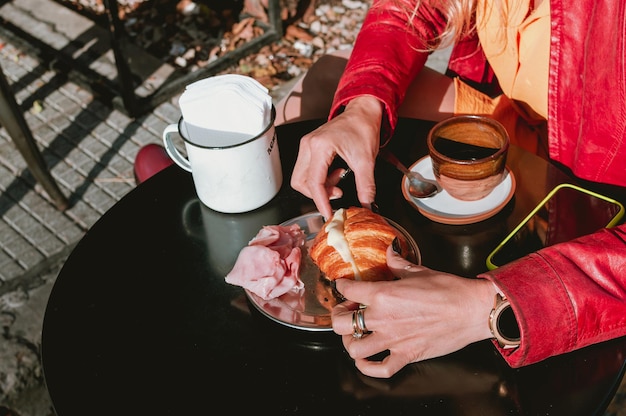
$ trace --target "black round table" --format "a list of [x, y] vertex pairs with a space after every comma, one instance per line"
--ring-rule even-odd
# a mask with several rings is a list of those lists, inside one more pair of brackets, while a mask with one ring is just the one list
[[[58, 416], [108, 415], [192, 415], [230, 411], [236, 414], [437, 415], [601, 415], [619, 386], [624, 369], [625, 339], [613, 340], [519, 369], [510, 369], [489, 341], [479, 342], [447, 356], [408, 366], [390, 379], [373, 379], [358, 372], [334, 332], [299, 330], [274, 322], [253, 308], [242, 289], [223, 282], [239, 251], [263, 225], [276, 224], [315, 210], [311, 201], [289, 188], [289, 175], [294, 165], [299, 138], [322, 122], [314, 121], [284, 125], [276, 128], [285, 178], [281, 191], [268, 205], [247, 214], [220, 214], [203, 207], [196, 197], [191, 176], [173, 165], [134, 189], [106, 213], [86, 234], [65, 262], [51, 293], [44, 318], [42, 337], [42, 358], [45, 381]], [[546, 194], [553, 181], [564, 180], [558, 170], [540, 158], [513, 147], [508, 162], [518, 181], [514, 197], [497, 215], [476, 224], [446, 225], [429, 221], [404, 200], [400, 191], [401, 173], [382, 161], [377, 166], [379, 212], [404, 227], [417, 240], [424, 265], [470, 277], [486, 269], [485, 257], [516, 223]], [[390, 147], [407, 164], [425, 154], [424, 136], [433, 123], [402, 119]], [[357, 204], [353, 181], [345, 181], [345, 197], [333, 203], [337, 207]]]

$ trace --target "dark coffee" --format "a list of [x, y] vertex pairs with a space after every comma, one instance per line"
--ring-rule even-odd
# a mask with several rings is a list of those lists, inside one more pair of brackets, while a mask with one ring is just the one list
[[456, 141], [442, 137], [437, 137], [434, 143], [434, 148], [440, 153], [451, 158], [461, 160], [475, 160], [488, 157], [496, 153], [499, 149], [495, 148], [480, 146]]

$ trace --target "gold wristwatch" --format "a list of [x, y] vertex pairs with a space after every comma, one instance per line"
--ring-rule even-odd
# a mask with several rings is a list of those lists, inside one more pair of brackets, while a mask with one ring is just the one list
[[489, 327], [493, 336], [497, 341], [501, 348], [509, 349], [518, 347], [520, 344], [520, 331], [514, 314], [509, 301], [501, 293], [497, 293], [495, 297], [494, 307], [489, 316]]

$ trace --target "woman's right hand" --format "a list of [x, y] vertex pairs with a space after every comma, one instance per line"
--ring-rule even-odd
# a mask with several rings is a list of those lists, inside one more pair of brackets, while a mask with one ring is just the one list
[[298, 154], [291, 181], [291, 187], [313, 200], [320, 213], [327, 219], [332, 218], [332, 210], [329, 200], [341, 197], [343, 193], [337, 185], [344, 171], [341, 169], [328, 173], [329, 168], [336, 156], [341, 157], [354, 172], [358, 199], [362, 206], [369, 208], [375, 197], [374, 167], [380, 144], [380, 132], [383, 108], [379, 100], [370, 96], [362, 96], [354, 99], [346, 105], [344, 112], [334, 118], [314, 131], [302, 137]]
[[[339, 279], [335, 281], [336, 288], [347, 300], [333, 307], [331, 318], [334, 332], [341, 335], [345, 349], [355, 361], [356, 367], [364, 374], [372, 377], [389, 378], [408, 364], [446, 355], [477, 341], [492, 338], [488, 319], [496, 292], [495, 286], [488, 279], [470, 279], [430, 269], [424, 266], [411, 263], [393, 251], [391, 245], [387, 250], [387, 264], [398, 280], [373, 282]], [[361, 305], [368, 305], [363, 314], [364, 326], [371, 332], [360, 338], [354, 338], [353, 311]], [[369, 357], [386, 351], [390, 353], [381, 361], [370, 360]]]

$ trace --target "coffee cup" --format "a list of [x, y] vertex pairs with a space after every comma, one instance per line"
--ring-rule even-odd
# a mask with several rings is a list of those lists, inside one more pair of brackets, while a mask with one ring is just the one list
[[507, 173], [505, 169], [510, 140], [505, 128], [497, 121], [489, 117], [473, 115], [463, 115], [449, 118], [438, 123], [429, 132], [427, 139], [428, 149], [431, 160], [434, 175], [437, 181], [450, 196], [463, 201], [473, 201], [482, 199], [489, 195], [503, 180]]
[[[251, 211], [268, 203], [279, 191], [282, 185], [283, 178], [278, 146], [274, 124], [275, 110], [272, 106], [271, 118], [264, 129], [255, 135], [233, 132], [215, 131], [208, 128], [190, 125], [182, 117], [178, 123], [168, 125], [164, 130], [162, 136], [166, 151], [176, 164], [185, 170], [191, 172], [198, 197], [203, 204], [216, 211], [224, 213], [239, 213]], [[181, 153], [174, 143], [175, 137], [182, 138], [186, 152], [186, 156]]]

